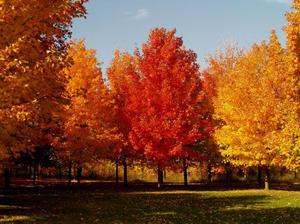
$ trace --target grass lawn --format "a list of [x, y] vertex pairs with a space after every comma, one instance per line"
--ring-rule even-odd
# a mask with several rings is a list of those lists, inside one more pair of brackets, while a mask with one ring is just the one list
[[55, 224], [64, 223], [68, 223], [72, 224], [81, 223], [153, 223], [157, 224], [162, 223], [197, 223], [201, 224], [210, 223], [239, 223], [243, 224], [250, 223], [285, 223], [290, 224], [295, 223], [300, 224], [300, 192], [290, 191], [272, 191], [266, 192], [262, 190], [207, 191], [117, 191], [107, 190], [75, 189], [71, 190], [63, 189], [59, 190], [20, 190], [6, 195], [0, 194], [0, 223], [51, 223]]

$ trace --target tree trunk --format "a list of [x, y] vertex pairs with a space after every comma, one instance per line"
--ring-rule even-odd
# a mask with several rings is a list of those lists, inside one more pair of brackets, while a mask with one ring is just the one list
[[58, 178], [61, 179], [62, 179], [62, 168], [60, 164], [58, 167]]
[[79, 165], [78, 164], [77, 171], [77, 183], [80, 183], [82, 175], [82, 167]]
[[198, 165], [199, 173], [199, 181], [202, 181], [203, 179], [203, 167], [201, 166], [203, 166], [201, 162], [199, 161]]
[[68, 174], [68, 184], [71, 184], [72, 178], [72, 165], [71, 161], [69, 161]]
[[284, 176], [285, 172], [285, 168], [282, 167], [280, 170], [280, 176]]
[[245, 167], [243, 170], [243, 177], [245, 182], [248, 183], [249, 179], [248, 181], [249, 178], [248, 177], [248, 169]]
[[76, 163], [74, 163], [73, 168], [73, 179], [76, 179], [77, 175], [77, 168]]
[[5, 168], [4, 171], [4, 185], [5, 189], [9, 189], [10, 187], [10, 172], [8, 168]]
[[188, 185], [188, 181], [187, 166], [187, 161], [186, 160], [188, 159], [184, 158], [183, 161], [183, 168], [184, 182], [184, 186], [187, 187]]
[[41, 177], [42, 177], [43, 173], [42, 175], [42, 168], [41, 163], [38, 163], [38, 173], [37, 171], [38, 175], [36, 176]]
[[34, 160], [33, 169], [33, 184], [35, 185], [36, 184], [37, 176], [37, 162], [38, 161]]
[[265, 169], [265, 190], [269, 190], [270, 188], [269, 183], [270, 185], [270, 170], [268, 166], [266, 166]]
[[207, 183], [210, 184], [212, 183], [212, 168], [210, 163], [208, 161], [207, 168]]
[[229, 184], [231, 183], [232, 175], [232, 170], [229, 162], [228, 161], [225, 165], [226, 179], [226, 183]]
[[30, 162], [29, 167], [29, 172], [28, 177], [31, 178], [32, 178], [32, 162]]
[[127, 163], [126, 158], [125, 156], [123, 161], [124, 173], [124, 186], [127, 187], [128, 185], [128, 177], [127, 174], [128, 176], [127, 171]]
[[297, 179], [297, 170], [295, 170], [294, 173], [294, 179]]
[[158, 166], [157, 171], [158, 185], [159, 188], [163, 183], [163, 170], [159, 167], [161, 166]]
[[119, 182], [119, 162], [117, 158], [115, 165], [116, 165], [115, 168], [115, 179], [117, 185]]
[[257, 177], [258, 185], [261, 186], [262, 184], [262, 168], [259, 164], [258, 169], [258, 173]]

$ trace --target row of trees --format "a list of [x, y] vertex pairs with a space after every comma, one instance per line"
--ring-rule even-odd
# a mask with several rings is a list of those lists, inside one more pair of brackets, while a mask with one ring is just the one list
[[[107, 71], [108, 80], [104, 84], [94, 51], [86, 49], [83, 42], [72, 42], [71, 46], [70, 55], [74, 61], [73, 65], [66, 70], [67, 77], [66, 93], [69, 100], [65, 108], [63, 119], [64, 128], [63, 133], [55, 139], [60, 152], [67, 154], [71, 161], [76, 161], [79, 165], [92, 159], [110, 159], [116, 161], [117, 166], [121, 162], [125, 167], [125, 177], [127, 160], [137, 160], [150, 166], [157, 168], [160, 185], [162, 181], [162, 173], [165, 168], [171, 166], [175, 167], [181, 164], [186, 173], [187, 159], [200, 159], [201, 155], [200, 146], [197, 152], [196, 146], [209, 138], [213, 130], [212, 119], [208, 105], [209, 100], [206, 96], [203, 88], [195, 53], [183, 47], [182, 39], [175, 36], [175, 30], [169, 32], [162, 28], [151, 31], [148, 42], [144, 44], [142, 50], [137, 49], [134, 55], [117, 51], [110, 67]], [[187, 177], [184, 181], [187, 185]]]
[[[119, 180], [118, 167], [121, 163], [124, 167], [124, 182], [127, 186], [127, 165], [134, 160], [157, 170], [159, 184], [163, 184], [163, 170], [168, 168], [183, 170], [185, 186], [187, 182], [187, 167], [197, 161], [205, 162], [210, 170], [216, 162], [247, 167], [263, 167], [266, 172], [266, 187], [268, 188], [269, 168], [273, 165], [295, 170], [299, 167], [300, 136], [299, 107], [300, 47], [300, 0], [295, 0], [293, 4], [294, 11], [287, 13], [288, 26], [284, 29], [287, 34], [287, 49], [281, 46], [274, 30], [269, 41], [256, 44], [248, 51], [233, 48], [229, 48], [209, 58], [209, 67], [201, 72], [194, 52], [185, 48], [182, 39], [176, 36], [176, 30], [168, 31], [163, 28], [156, 28], [151, 31], [147, 42], [135, 50], [134, 54], [117, 51], [104, 78], [94, 50], [87, 49], [82, 41], [67, 42], [73, 18], [85, 15], [84, 1], [55, 1], [50, 4], [46, 1], [31, 4], [16, 0], [1, 3], [0, 18], [1, 39], [0, 44], [0, 157], [8, 177], [9, 168], [22, 152], [34, 157], [33, 152], [43, 145], [52, 146], [56, 156], [68, 166], [70, 174], [72, 166], [76, 165], [79, 181], [82, 168], [85, 164], [104, 159], [114, 161], [116, 165], [116, 181]], [[47, 12], [41, 13], [40, 6]], [[21, 10], [16, 14], [16, 8]]]

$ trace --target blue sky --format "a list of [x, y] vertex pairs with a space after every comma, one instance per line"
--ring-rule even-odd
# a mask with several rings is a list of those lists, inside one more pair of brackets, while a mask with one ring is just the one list
[[168, 29], [176, 28], [178, 37], [182, 35], [185, 47], [193, 49], [197, 53], [199, 62], [202, 68], [206, 66], [205, 59], [209, 53], [213, 53], [229, 44], [236, 43], [241, 47], [249, 47], [252, 43], [261, 41], [268, 38], [271, 29], [276, 29], [281, 42], [285, 43], [285, 36], [281, 29], [285, 24], [284, 13], [290, 9], [290, 0], [91, 0], [87, 5], [88, 12], [87, 19], [76, 19], [73, 28], [73, 37], [78, 38], [85, 38], [87, 47], [96, 49], [98, 59], [103, 63], [102, 67], [106, 68], [112, 59], [115, 49], [132, 52], [136, 46], [138, 47], [147, 40], [149, 30], [155, 27], [164, 27]]

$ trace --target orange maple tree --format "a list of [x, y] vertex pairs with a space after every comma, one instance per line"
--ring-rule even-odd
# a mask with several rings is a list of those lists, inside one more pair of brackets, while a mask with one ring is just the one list
[[43, 140], [44, 131], [50, 128], [49, 125], [55, 120], [54, 115], [55, 109], [60, 105], [61, 93], [63, 89], [63, 82], [60, 76], [60, 71], [69, 64], [66, 59], [67, 47], [65, 40], [71, 35], [70, 29], [73, 18], [83, 16], [86, 12], [84, 6], [85, 0], [78, 0], [74, 1], [64, 0], [56, 0], [52, 1], [42, 0], [30, 0], [26, 1], [18, 0], [2, 0], [0, 3], [0, 149], [2, 158], [17, 156], [20, 151], [32, 148]]
[[103, 80], [100, 65], [97, 60], [95, 50], [86, 48], [83, 41], [72, 41], [69, 56], [73, 62], [72, 66], [65, 69], [65, 73], [67, 81], [65, 96], [70, 102], [66, 104], [63, 119], [64, 127], [63, 138], [59, 138], [60, 146], [58, 153], [70, 163], [73, 161], [77, 166], [81, 171], [83, 163], [95, 161], [100, 158], [105, 158], [111, 154], [111, 148], [115, 147], [117, 144], [121, 144], [121, 139], [117, 128], [114, 127], [115, 122], [114, 107], [114, 102]]
[[123, 144], [117, 144], [113, 151], [112, 157], [116, 162], [116, 179], [118, 182], [118, 165], [121, 160], [124, 167], [124, 180], [125, 186], [127, 183], [127, 159], [128, 157], [137, 159], [138, 155], [132, 150], [132, 146], [129, 140], [129, 133], [132, 127], [128, 115], [127, 106], [129, 102], [129, 99], [139, 82], [137, 71], [137, 67], [136, 58], [127, 52], [123, 53], [117, 50], [111, 63], [111, 66], [107, 70], [107, 75], [109, 80], [110, 90], [111, 95], [114, 100], [115, 105], [114, 109], [115, 115], [115, 126], [119, 131], [122, 136]]

